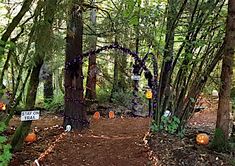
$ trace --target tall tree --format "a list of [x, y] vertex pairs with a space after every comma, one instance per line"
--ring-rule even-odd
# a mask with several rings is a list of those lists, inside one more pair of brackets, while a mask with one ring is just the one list
[[[33, 64], [28, 87], [27, 91], [26, 102], [26, 109], [32, 110], [34, 107], [36, 99], [37, 91], [39, 83], [39, 76], [41, 67], [42, 67], [47, 49], [47, 48], [51, 46], [45, 46], [45, 42], [46, 43], [52, 39], [48, 39], [48, 34], [51, 29], [53, 22], [55, 11], [57, 4], [57, 0], [50, 0], [45, 3], [45, 4], [42, 9], [41, 13], [42, 17], [36, 17], [34, 21], [35, 27], [36, 27], [35, 32], [35, 54], [33, 60], [34, 64]], [[11, 143], [12, 145], [13, 150], [19, 150], [21, 147], [23, 143], [25, 137], [28, 133], [30, 130], [31, 125], [32, 121], [23, 121], [17, 129], [14, 135]], [[39, 6], [42, 3], [38, 3]]]
[[[23, 4], [20, 10], [17, 14], [12, 20], [10, 24], [8, 26], [5, 31], [2, 35], [0, 41], [1, 41], [0, 44], [0, 61], [3, 56], [5, 52], [5, 47], [12, 33], [18, 25], [22, 19], [26, 12], [28, 12], [33, 1], [34, 0], [24, 0]], [[0, 84], [0, 89], [4, 88], [3, 87], [3, 79], [4, 73], [6, 69], [7, 68], [4, 68], [1, 75]]]
[[[96, 56], [95, 54], [90, 56], [89, 55], [88, 73], [87, 77], [86, 90], [86, 100], [91, 101], [95, 100], [96, 98], [96, 81], [97, 67], [96, 60]], [[91, 22], [91, 26], [93, 33], [96, 33], [96, 10], [95, 8], [91, 10], [90, 18]], [[97, 37], [96, 34], [89, 36], [90, 49], [95, 50], [96, 48], [97, 41]], [[95, 6], [95, 0], [92, 0], [91, 5]]]
[[230, 113], [231, 111], [230, 96], [232, 80], [233, 72], [234, 55], [235, 47], [235, 0], [229, 0], [228, 3], [228, 13], [226, 27], [225, 43], [225, 47], [222, 65], [221, 78], [221, 84], [219, 94], [219, 101], [217, 115], [216, 128], [215, 135], [212, 146], [218, 150], [225, 150], [229, 136]]
[[[64, 126], [70, 125], [74, 129], [81, 130], [88, 125], [88, 123], [84, 104], [83, 83], [82, 63], [83, 59], [82, 51], [83, 33], [82, 6], [83, 0], [73, 0], [71, 6], [68, 24], [67, 25], [66, 50], [65, 69], [66, 69], [64, 78], [65, 92], [65, 98], [64, 96], [65, 103], [64, 122]], [[74, 64], [74, 60], [79, 62]]]

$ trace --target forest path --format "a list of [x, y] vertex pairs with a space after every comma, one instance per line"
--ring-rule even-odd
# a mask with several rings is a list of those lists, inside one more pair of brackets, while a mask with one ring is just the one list
[[92, 120], [91, 123], [90, 129], [79, 134], [71, 132], [62, 139], [55, 147], [52, 153], [47, 156], [44, 163], [45, 165], [56, 166], [71, 166], [80, 165], [89, 166], [87, 165], [96, 166], [140, 166], [149, 165], [148, 156], [148, 147], [144, 143], [143, 139], [145, 135], [149, 130], [150, 122], [151, 120], [148, 118], [126, 118], [104, 119]]

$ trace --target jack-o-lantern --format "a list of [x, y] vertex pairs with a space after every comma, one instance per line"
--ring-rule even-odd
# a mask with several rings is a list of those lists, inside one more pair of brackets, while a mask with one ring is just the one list
[[30, 142], [31, 143], [36, 141], [37, 139], [37, 137], [35, 133], [33, 132], [34, 133], [30, 133], [26, 136], [25, 141], [26, 142]]
[[100, 113], [97, 111], [96, 111], [93, 116], [94, 119], [98, 120], [100, 117]]
[[0, 111], [2, 111], [6, 110], [6, 104], [0, 101]]
[[201, 134], [197, 134], [196, 139], [197, 144], [202, 145], [207, 145], [209, 142], [209, 136], [208, 135], [204, 133], [199, 133]]

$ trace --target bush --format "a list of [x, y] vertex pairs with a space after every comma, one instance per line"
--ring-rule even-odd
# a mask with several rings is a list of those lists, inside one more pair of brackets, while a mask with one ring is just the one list
[[61, 112], [63, 110], [64, 106], [64, 95], [62, 94], [58, 94], [60, 95], [54, 95], [54, 97], [52, 101], [45, 103], [44, 104], [45, 109], [53, 112]]
[[3, 132], [6, 128], [5, 124], [2, 122], [0, 122], [0, 134], [1, 132], [0, 139], [0, 163], [1, 163], [0, 165], [3, 166], [7, 166], [9, 163], [12, 157], [12, 155], [10, 151], [11, 147], [11, 145], [6, 143], [7, 141], [7, 140], [6, 136], [3, 136], [2, 134]]
[[131, 108], [132, 100], [133, 96], [132, 92], [128, 91], [130, 92], [125, 92], [121, 90], [117, 92], [115, 92], [113, 93], [112, 102], [119, 105], [129, 108]]
[[111, 93], [109, 89], [111, 88], [105, 87], [103, 88], [101, 88], [97, 89], [97, 99], [99, 103], [103, 103], [109, 101], [110, 96], [110, 92]]

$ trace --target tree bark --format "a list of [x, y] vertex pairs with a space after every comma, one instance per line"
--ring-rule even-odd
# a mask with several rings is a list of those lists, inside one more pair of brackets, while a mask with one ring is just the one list
[[[89, 101], [94, 102], [92, 101], [96, 100], [96, 81], [97, 67], [96, 60], [96, 56], [95, 54], [90, 56], [89, 55], [88, 73], [87, 77], [86, 90], [86, 100]], [[90, 16], [91, 20], [91, 27], [93, 30], [93, 32], [96, 32], [96, 9], [92, 9]], [[95, 50], [96, 48], [97, 41], [97, 37], [94, 35], [93, 35], [89, 38], [90, 48], [90, 49]], [[92, 3], [92, 5], [95, 5], [95, 0], [93, 0]]]
[[[70, 16], [67, 29], [66, 45], [65, 74], [64, 79], [65, 85], [65, 104], [64, 123], [64, 127], [71, 124], [72, 129], [79, 130], [79, 131], [88, 126], [88, 122], [84, 105], [83, 84], [82, 62], [83, 60], [82, 50], [83, 28], [82, 15], [82, 11], [81, 7], [82, 7], [83, 0], [80, 0], [77, 5], [76, 0], [74, 0], [71, 7]], [[76, 58], [77, 63], [73, 64], [71, 62]]]
[[[27, 94], [26, 103], [26, 109], [33, 109], [33, 106], [34, 108], [36, 98], [37, 90], [39, 82], [39, 75], [42, 64], [43, 66], [43, 61], [42, 59], [38, 59], [37, 63], [33, 69], [30, 77]], [[14, 150], [18, 150], [22, 147], [24, 139], [28, 133], [29, 133], [32, 121], [23, 121], [14, 133], [13, 138], [11, 143], [13, 151]]]
[[[50, 40], [47, 35], [50, 33], [50, 26], [52, 26], [55, 10], [57, 1], [53, 0], [49, 0], [46, 5], [43, 11], [44, 11], [44, 18], [43, 20], [39, 20], [41, 24], [38, 24], [38, 26], [36, 26], [35, 33], [35, 55], [34, 64], [30, 78], [27, 92], [26, 101], [26, 109], [32, 110], [34, 107], [36, 99], [37, 91], [39, 83], [39, 76], [41, 68], [44, 62], [44, 59], [47, 51], [47, 47], [44, 44]], [[14, 150], [18, 150], [22, 147], [24, 140], [24, 139], [28, 133], [29, 133], [32, 121], [23, 121], [17, 129], [14, 135], [11, 143], [12, 145], [12, 149]]]
[[222, 136], [215, 132], [215, 136], [214, 141], [218, 146], [221, 145], [225, 145], [229, 137], [229, 132], [230, 114], [231, 110], [230, 97], [231, 88], [233, 72], [234, 51], [235, 47], [235, 0], [229, 0], [228, 3], [228, 12], [226, 28], [225, 43], [225, 48], [222, 65], [221, 78], [221, 84], [219, 94], [219, 100], [217, 116], [216, 127], [216, 132], [221, 131]]
[[50, 68], [47, 72], [47, 75], [45, 79], [44, 80], [44, 90], [43, 88], [44, 92], [44, 102], [46, 103], [50, 103], [53, 99], [53, 74]]

